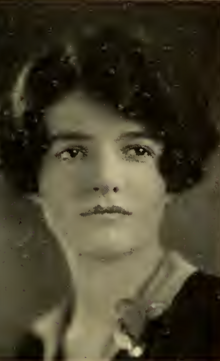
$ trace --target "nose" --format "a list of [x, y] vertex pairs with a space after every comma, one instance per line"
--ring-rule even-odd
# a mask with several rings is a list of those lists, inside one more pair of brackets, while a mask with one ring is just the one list
[[[107, 185], [103, 185], [102, 187], [98, 188], [99, 187], [94, 187], [93, 190], [97, 192], [100, 188], [100, 190], [103, 196], [104, 195], [107, 193], [108, 193], [109, 189], [109, 186]], [[119, 189], [117, 186], [113, 188], [113, 190], [116, 194], [119, 190]]]
[[84, 180], [84, 186], [87, 190], [87, 192], [96, 192], [104, 196], [108, 193], [110, 195], [118, 192], [123, 188], [125, 172], [123, 172], [122, 167], [120, 155], [114, 148], [111, 144], [104, 144], [98, 148], [96, 154], [89, 165], [86, 172], [88, 176]]

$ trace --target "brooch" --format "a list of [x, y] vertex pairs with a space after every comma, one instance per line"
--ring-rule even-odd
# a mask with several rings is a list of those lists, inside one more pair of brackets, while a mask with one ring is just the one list
[[127, 351], [130, 356], [139, 358], [143, 353], [144, 351], [144, 347], [136, 343], [133, 339], [127, 332], [117, 328], [114, 333], [113, 336], [115, 342], [119, 348]]

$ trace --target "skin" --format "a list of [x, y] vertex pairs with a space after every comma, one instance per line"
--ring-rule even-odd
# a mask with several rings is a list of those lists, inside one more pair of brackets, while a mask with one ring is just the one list
[[[69, 332], [74, 351], [70, 351], [71, 355], [81, 356], [80, 345], [90, 333], [91, 348], [87, 340], [88, 353], [96, 357], [103, 341], [113, 325], [115, 305], [119, 299], [132, 296], [154, 270], [164, 253], [159, 241], [160, 226], [166, 205], [171, 201], [171, 197], [167, 195], [164, 181], [157, 168], [157, 161], [162, 151], [162, 145], [146, 136], [129, 139], [124, 134], [133, 131], [143, 131], [143, 125], [126, 119], [103, 104], [97, 103], [81, 92], [73, 92], [48, 109], [46, 113], [46, 123], [51, 136], [79, 131], [85, 135], [90, 135], [92, 139], [63, 139], [55, 140], [45, 157], [39, 177], [39, 192], [42, 211], [49, 227], [58, 240], [69, 265], [77, 298], [74, 323]], [[120, 206], [133, 214], [129, 215], [116, 214], [116, 220], [104, 219], [102, 215], [93, 215], [85, 217], [79, 214], [93, 209], [99, 204], [103, 206]], [[139, 145], [138, 150], [125, 148], [134, 145]], [[77, 149], [75, 156], [67, 151], [69, 149]], [[118, 187], [118, 191], [114, 192], [113, 187]], [[91, 336], [91, 326], [93, 331]]]

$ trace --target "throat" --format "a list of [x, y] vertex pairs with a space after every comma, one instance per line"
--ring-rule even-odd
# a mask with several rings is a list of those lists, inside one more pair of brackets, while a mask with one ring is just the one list
[[79, 264], [76, 271], [77, 275], [74, 286], [75, 292], [75, 307], [76, 315], [92, 318], [102, 320], [110, 319], [115, 316], [117, 305], [121, 299], [133, 299], [143, 284], [154, 274], [156, 269], [164, 258], [165, 254], [162, 248], [158, 248], [151, 252], [138, 251], [117, 263], [104, 263], [94, 264], [87, 262]]

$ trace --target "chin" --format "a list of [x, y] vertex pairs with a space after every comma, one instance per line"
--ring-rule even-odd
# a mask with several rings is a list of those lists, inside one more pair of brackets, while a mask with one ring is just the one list
[[113, 262], [118, 260], [123, 259], [124, 255], [122, 252], [106, 253], [108, 252], [96, 252], [96, 254], [93, 250], [93, 252], [86, 252], [87, 257], [91, 259], [98, 260], [96, 261], [109, 262]]
[[112, 261], [121, 259], [131, 254], [135, 248], [135, 246], [133, 245], [126, 245], [126, 247], [113, 247], [109, 248], [97, 247], [92, 248], [94, 249], [87, 250], [81, 251], [82, 254], [86, 254], [88, 257], [93, 258], [99, 260], [108, 261]]

